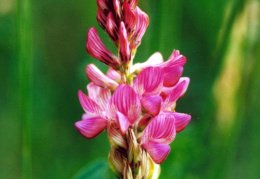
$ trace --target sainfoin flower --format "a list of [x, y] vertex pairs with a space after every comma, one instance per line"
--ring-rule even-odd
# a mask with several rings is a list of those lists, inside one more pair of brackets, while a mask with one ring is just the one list
[[162, 55], [158, 52], [151, 56], [146, 62], [133, 64], [133, 60], [138, 47], [149, 23], [149, 18], [137, 5], [138, 0], [97, 0], [98, 9], [97, 16], [98, 23], [108, 34], [118, 49], [118, 54], [116, 55], [107, 48], [101, 40], [96, 29], [92, 28], [88, 31], [86, 48], [91, 56], [104, 63], [109, 67], [107, 73], [104, 73], [93, 64], [89, 64], [86, 68], [86, 75], [91, 82], [87, 85], [87, 95], [81, 91], [78, 92], [79, 101], [84, 111], [81, 120], [75, 123], [76, 128], [85, 138], [93, 138], [105, 130], [108, 132], [111, 149], [109, 156], [109, 161], [112, 168], [120, 178], [157, 178], [159, 174], [159, 164], [163, 162], [167, 157], [171, 149], [169, 144], [174, 141], [177, 133], [181, 132], [189, 123], [191, 119], [191, 115], [183, 113], [176, 112], [176, 103], [185, 93], [191, 80], [187, 77], [182, 77], [183, 69], [186, 62], [186, 57], [181, 54], [178, 50], [174, 50], [168, 60], [164, 61]]

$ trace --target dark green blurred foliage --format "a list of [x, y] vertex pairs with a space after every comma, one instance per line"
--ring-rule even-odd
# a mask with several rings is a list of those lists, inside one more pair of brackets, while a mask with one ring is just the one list
[[[150, 25], [144, 37], [136, 57], [136, 61], [145, 61], [154, 51], [160, 51], [166, 60], [173, 49], [179, 49], [188, 59], [184, 74], [192, 79], [187, 95], [177, 104], [177, 111], [190, 113], [193, 117], [192, 121], [185, 131], [179, 134], [172, 145], [172, 151], [167, 159], [162, 165], [161, 179], [182, 178], [189, 179], [206, 178], [238, 178], [254, 179], [260, 177], [260, 142], [259, 137], [260, 129], [260, 34], [259, 30], [260, 8], [260, 0], [220, 0], [216, 1], [210, 0], [187, 1], [175, 0], [140, 0], [140, 7], [150, 15]], [[92, 175], [95, 167], [103, 169], [104, 175], [110, 175], [104, 163], [98, 163], [97, 159], [106, 160], [109, 150], [109, 145], [105, 133], [92, 140], [86, 140], [77, 133], [73, 126], [74, 122], [81, 118], [82, 110], [77, 99], [77, 89], [84, 89], [88, 82], [84, 74], [86, 64], [94, 63], [104, 70], [105, 66], [90, 57], [85, 51], [86, 30], [92, 26], [98, 27], [95, 17], [96, 11], [96, 5], [95, 0], [78, 0], [72, 1], [50, 0], [41, 1], [23, 0], [0, 0], [0, 73], [1, 77], [0, 88], [0, 137], [1, 143], [0, 178], [66, 178], [70, 178], [85, 175]], [[114, 48], [105, 33], [99, 28], [100, 33], [109, 48]], [[95, 163], [84, 173], [84, 166], [90, 166]]]

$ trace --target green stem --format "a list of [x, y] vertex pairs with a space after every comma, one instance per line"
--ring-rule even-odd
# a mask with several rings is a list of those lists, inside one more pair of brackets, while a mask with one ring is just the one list
[[32, 108], [32, 49], [32, 31], [31, 8], [31, 0], [17, 0], [17, 19], [18, 51], [18, 55], [19, 75], [18, 80], [19, 78], [19, 93], [20, 99], [19, 108], [22, 131], [22, 178], [27, 179], [32, 178], [32, 170], [31, 147], [31, 130]]

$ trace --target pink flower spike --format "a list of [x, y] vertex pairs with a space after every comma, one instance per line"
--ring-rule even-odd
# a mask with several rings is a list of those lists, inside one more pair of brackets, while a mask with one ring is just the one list
[[168, 144], [152, 142], [150, 142], [143, 145], [143, 146], [149, 154], [155, 163], [156, 162], [158, 164], [162, 163], [167, 157], [170, 152], [170, 150], [171, 150], [169, 145]]
[[141, 100], [142, 105], [146, 111], [154, 116], [155, 116], [160, 112], [162, 100], [161, 96], [157, 95], [153, 96], [149, 96], [149, 95], [147, 96], [143, 96]]
[[125, 134], [125, 133], [128, 129], [130, 125], [130, 124], [126, 116], [120, 112], [117, 111], [116, 115], [117, 113], [117, 118], [120, 128], [120, 129], [123, 134]]
[[86, 113], [96, 114], [100, 112], [100, 107], [91, 99], [81, 91], [79, 89], [78, 94], [78, 96], [80, 103], [82, 107]]
[[116, 90], [113, 95], [110, 102], [111, 104], [111, 110], [115, 110], [118, 111], [126, 116], [131, 124], [132, 124], [140, 117], [141, 111], [141, 107], [140, 100], [138, 96], [135, 92], [130, 86], [126, 85], [120, 85]]
[[108, 65], [109, 66], [113, 66], [111, 67], [117, 68], [119, 64], [117, 59], [105, 46], [101, 40], [95, 28], [91, 28], [88, 32], [87, 39], [86, 48], [89, 54], [93, 57]]
[[107, 124], [107, 120], [104, 119], [100, 117], [95, 117], [89, 118], [83, 115], [83, 119], [79, 121], [78, 120], [75, 124], [76, 129], [85, 137], [88, 138], [93, 138], [97, 136], [99, 134], [106, 128]]
[[151, 121], [145, 129], [141, 140], [141, 144], [144, 144], [149, 142], [153, 142], [169, 144], [170, 143], [174, 140], [176, 135], [175, 122], [175, 118], [173, 114], [171, 113], [161, 113], [153, 119]]
[[178, 133], [185, 129], [187, 125], [188, 125], [191, 120], [191, 116], [187, 114], [174, 112], [173, 114], [175, 118], [175, 122], [176, 132]]
[[166, 105], [168, 102], [170, 105], [175, 102], [181, 97], [184, 95], [188, 87], [190, 80], [188, 77], [184, 77], [180, 78], [179, 82], [173, 87], [170, 93], [166, 99], [165, 101]]
[[117, 83], [113, 80], [108, 77], [103, 73], [93, 64], [89, 64], [86, 69], [86, 73], [89, 79], [95, 84], [102, 87], [107, 88], [114, 90], [118, 85], [118, 83]]
[[136, 90], [140, 95], [147, 94], [157, 94], [159, 93], [161, 88], [162, 88], [163, 82], [163, 73], [161, 69], [162, 68], [154, 67], [148, 67], [141, 71], [141, 72], [134, 81], [134, 87]]
[[127, 32], [125, 26], [124, 22], [122, 22], [120, 23], [119, 36], [119, 50], [121, 59], [123, 64], [127, 64], [131, 59], [131, 54], [129, 45]]

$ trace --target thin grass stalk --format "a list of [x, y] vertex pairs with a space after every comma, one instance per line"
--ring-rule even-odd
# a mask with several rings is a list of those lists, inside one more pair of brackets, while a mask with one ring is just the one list
[[31, 144], [31, 130], [32, 108], [32, 27], [31, 4], [31, 0], [17, 0], [17, 33], [18, 39], [17, 43], [18, 53], [18, 61], [19, 71], [18, 75], [19, 83], [19, 116], [21, 123], [22, 150], [22, 175], [21, 173], [22, 178], [27, 179], [32, 178], [32, 167]]

